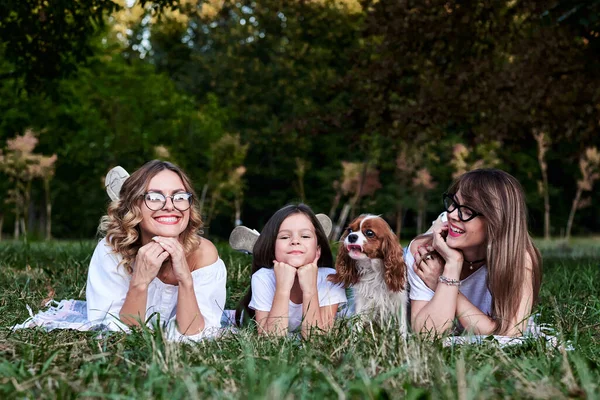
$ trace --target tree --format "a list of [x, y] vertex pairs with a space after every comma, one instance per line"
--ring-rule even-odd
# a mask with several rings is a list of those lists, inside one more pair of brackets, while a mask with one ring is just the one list
[[207, 186], [210, 192], [210, 205], [205, 220], [205, 225], [210, 228], [210, 224], [218, 208], [228, 205], [233, 205], [234, 211], [234, 220], [237, 226], [241, 220], [241, 208], [243, 199], [244, 185], [242, 178], [246, 172], [246, 168], [243, 164], [248, 150], [248, 145], [240, 143], [240, 135], [225, 134], [222, 138], [211, 146], [211, 150], [210, 163], [211, 167], [208, 176]]
[[[38, 141], [32, 130], [28, 130], [22, 135], [18, 135], [13, 139], [7, 140], [6, 146], [7, 150], [5, 154], [0, 153], [0, 168], [13, 184], [12, 188], [8, 190], [7, 202], [14, 204], [15, 223], [14, 236], [16, 240], [22, 234], [27, 236], [28, 213], [31, 197], [32, 182], [34, 178], [43, 178], [46, 191], [47, 220], [49, 224], [51, 212], [51, 203], [49, 195], [49, 182], [53, 173], [53, 166], [56, 160], [56, 154], [49, 157], [33, 153]], [[49, 238], [49, 226], [47, 224], [47, 233]]]
[[566, 229], [565, 239], [568, 241], [570, 238], [573, 221], [576, 210], [582, 208], [591, 204], [590, 199], [582, 200], [581, 197], [584, 191], [592, 191], [593, 185], [596, 180], [600, 179], [600, 154], [596, 147], [588, 147], [579, 159], [579, 166], [582, 178], [577, 181], [577, 189], [575, 197], [573, 201]]
[[542, 180], [539, 184], [539, 190], [543, 196], [544, 200], [544, 239], [550, 239], [550, 206], [549, 197], [548, 178], [546, 157], [546, 153], [549, 147], [549, 137], [543, 132], [535, 130], [532, 133], [538, 146], [538, 162], [541, 170]]
[[[77, 72], [79, 66], [87, 61], [94, 53], [93, 40], [98, 32], [102, 30], [107, 16], [122, 7], [123, 2], [99, 0], [55, 0], [51, 1], [35, 0], [5, 0], [0, 3], [0, 41], [5, 47], [5, 57], [13, 65], [13, 69], [1, 75], [0, 79], [13, 78], [21, 79], [28, 92], [53, 92], [60, 80]], [[170, 0], [139, 0], [142, 6], [148, 6], [155, 11], [160, 11], [166, 7], [173, 8], [176, 3]]]

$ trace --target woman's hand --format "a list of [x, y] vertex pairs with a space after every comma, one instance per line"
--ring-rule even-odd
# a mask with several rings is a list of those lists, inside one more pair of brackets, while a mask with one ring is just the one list
[[287, 264], [282, 262], [274, 261], [274, 270], [276, 281], [276, 291], [284, 292], [289, 294], [290, 293], [296, 277], [297, 269]]
[[190, 269], [187, 262], [185, 251], [179, 241], [175, 238], [171, 237], [155, 236], [152, 240], [157, 243], [170, 255], [172, 270], [176, 279], [180, 285], [192, 284], [193, 282]]
[[150, 242], [140, 248], [136, 256], [135, 265], [130, 285], [146, 289], [150, 283], [157, 275], [163, 263], [170, 255], [160, 244], [154, 242]]
[[417, 252], [414, 254], [415, 262], [413, 267], [416, 273], [431, 290], [435, 291], [438, 284], [439, 278], [443, 271], [445, 262], [433, 249], [431, 245], [418, 246]]
[[433, 239], [432, 246], [435, 251], [444, 259], [446, 266], [452, 266], [458, 269], [458, 274], [462, 268], [463, 260], [463, 255], [461, 251], [450, 248], [447, 244], [445, 239], [448, 233], [449, 228], [447, 222], [435, 221], [433, 229]]

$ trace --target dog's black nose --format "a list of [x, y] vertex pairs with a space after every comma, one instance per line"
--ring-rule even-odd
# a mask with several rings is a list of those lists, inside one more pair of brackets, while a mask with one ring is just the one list
[[349, 234], [347, 238], [349, 243], [355, 243], [357, 241], [358, 237], [358, 235], [353, 233], [354, 234]]

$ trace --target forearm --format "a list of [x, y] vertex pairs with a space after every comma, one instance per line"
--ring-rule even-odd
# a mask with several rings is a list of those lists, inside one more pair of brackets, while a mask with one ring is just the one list
[[458, 295], [456, 306], [456, 315], [460, 323], [466, 331], [478, 335], [484, 335], [493, 334], [497, 326], [496, 322], [474, 305], [460, 292]]
[[[432, 299], [420, 309], [413, 313], [412, 320], [412, 327], [415, 332], [427, 332], [442, 333], [452, 328], [454, 319], [456, 315], [457, 300], [459, 293], [458, 286], [450, 285], [445, 283], [439, 282], [435, 288], [435, 292]], [[455, 263], [446, 263], [443, 274], [447, 279], [458, 281], [460, 276], [460, 269], [456, 267]]]
[[303, 317], [301, 330], [303, 338], [307, 338], [311, 335], [311, 330], [315, 327], [321, 330], [328, 330], [332, 324], [328, 324], [323, 317], [319, 303], [318, 292], [314, 291], [316, 293], [303, 296]]
[[139, 326], [145, 323], [146, 310], [148, 291], [148, 287], [145, 285], [141, 285], [131, 284], [128, 291], [123, 305], [119, 313], [119, 316], [122, 322], [129, 326]]
[[276, 291], [271, 309], [263, 324], [261, 324], [262, 329], [259, 333], [276, 335], [277, 336], [282, 336], [287, 335], [289, 323], [289, 310], [290, 292], [280, 292]]
[[176, 318], [179, 332], [187, 336], [197, 334], [203, 330], [205, 326], [205, 322], [198, 304], [195, 292], [194, 293], [193, 283], [179, 284], [177, 307], [176, 312]]
[[413, 313], [411, 324], [414, 332], [418, 332], [427, 333], [427, 332], [440, 333], [444, 332], [452, 328], [455, 315], [458, 292], [458, 288], [454, 286], [449, 286], [441, 284], [437, 288], [433, 298], [422, 308], [415, 314]]

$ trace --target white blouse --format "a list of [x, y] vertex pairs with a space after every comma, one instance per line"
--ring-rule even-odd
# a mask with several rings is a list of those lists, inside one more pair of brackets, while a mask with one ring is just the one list
[[[199, 308], [205, 321], [205, 327], [203, 331], [195, 335], [186, 336], [179, 333], [176, 327], [176, 309], [178, 294], [178, 286], [163, 283], [160, 279], [156, 278], [151, 282], [148, 288], [146, 319], [149, 326], [153, 326], [159, 315], [161, 323], [166, 329], [168, 340], [195, 340], [214, 335], [220, 327], [220, 320], [224, 308], [226, 296], [226, 268], [224, 263], [219, 257], [214, 263], [205, 267], [192, 271], [193, 285]], [[105, 237], [98, 244], [94, 252], [89, 266], [86, 289], [87, 315], [89, 321], [95, 323], [104, 323], [110, 330], [121, 331], [128, 331], [128, 327], [119, 320], [119, 314], [128, 292], [131, 276], [120, 263], [123, 258], [114, 252]]]

